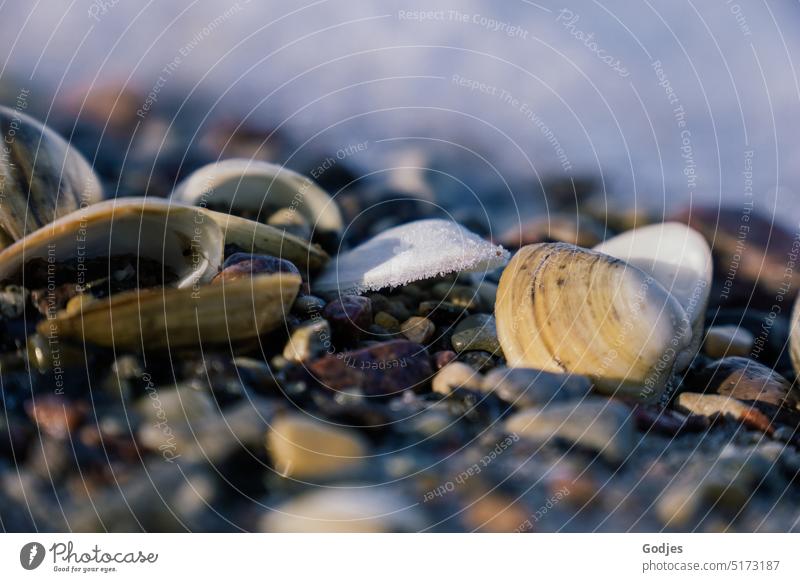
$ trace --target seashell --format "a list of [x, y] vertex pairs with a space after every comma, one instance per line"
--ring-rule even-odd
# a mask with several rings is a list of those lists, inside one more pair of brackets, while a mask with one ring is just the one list
[[507, 262], [509, 253], [500, 246], [494, 245], [452, 221], [440, 219], [427, 219], [404, 224], [387, 230], [349, 251], [342, 254], [324, 270], [314, 283], [313, 288], [321, 292], [360, 293], [367, 291], [400, 286], [415, 281], [455, 272], [482, 272], [502, 266]]
[[0, 130], [3, 139], [0, 149], [0, 239], [7, 244], [17, 240], [60, 217], [86, 205], [95, 203], [102, 199], [102, 187], [99, 180], [86, 160], [60, 136], [50, 129], [29, 116], [14, 109], [0, 106]]
[[650, 275], [678, 300], [691, 320], [693, 329], [693, 347], [686, 355], [693, 357], [702, 342], [706, 309], [713, 279], [713, 262], [711, 250], [705, 239], [700, 233], [681, 223], [670, 222], [642, 227], [626, 232], [595, 246], [594, 250], [619, 259], [640, 269]]
[[56, 317], [41, 322], [37, 328], [44, 335], [108, 347], [136, 350], [144, 347], [157, 348], [189, 346], [205, 344], [225, 344], [229, 342], [254, 338], [277, 327], [289, 311], [301, 285], [301, 277], [282, 273], [265, 275], [195, 288], [134, 290], [117, 294], [107, 299], [91, 301], [76, 312], [59, 312]]
[[344, 228], [344, 223], [337, 205], [329, 195], [310, 179], [280, 165], [249, 159], [228, 159], [201, 167], [181, 182], [171, 196], [174, 200], [244, 216], [261, 216], [264, 221], [277, 210], [287, 208], [295, 210], [309, 223], [314, 233], [322, 239], [338, 238]]
[[174, 286], [184, 287], [209, 280], [216, 274], [223, 260], [224, 237], [221, 229], [214, 220], [206, 220], [202, 212], [193, 207], [176, 205], [160, 199], [125, 198], [103, 202], [82, 208], [43, 227], [0, 252], [0, 280], [12, 279], [36, 259], [58, 264], [73, 262], [78, 272], [90, 259], [107, 258], [128, 254], [137, 257], [148, 257], [156, 260], [175, 275]]
[[673, 373], [689, 362], [686, 352], [692, 349], [693, 335], [689, 318], [680, 303], [659, 283], [636, 267], [604, 254], [561, 243], [546, 243], [523, 247], [510, 262], [501, 277], [495, 311], [498, 337], [509, 366], [530, 367], [550, 372], [582, 374], [589, 377], [599, 389], [648, 401], [657, 399], [667, 387]]

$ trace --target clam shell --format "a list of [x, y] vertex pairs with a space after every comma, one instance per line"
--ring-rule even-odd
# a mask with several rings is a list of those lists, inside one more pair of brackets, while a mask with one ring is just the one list
[[78, 310], [60, 312], [56, 317], [41, 322], [37, 331], [46, 336], [124, 349], [159, 348], [190, 346], [204, 344], [225, 344], [229, 342], [250, 339], [276, 328], [288, 312], [300, 288], [301, 280], [300, 276], [282, 273], [265, 275], [195, 288], [174, 289], [170, 288], [127, 291], [102, 300], [92, 301]]
[[265, 221], [271, 213], [268, 209], [290, 208], [296, 210], [310, 224], [313, 231], [340, 235], [344, 227], [342, 216], [335, 202], [326, 192], [310, 179], [280, 165], [249, 159], [229, 159], [204, 166], [195, 171], [178, 185], [172, 196], [175, 200], [200, 206], [252, 212], [263, 216]]
[[194, 207], [177, 205], [161, 199], [125, 198], [106, 201], [82, 208], [43, 227], [0, 252], [0, 281], [8, 279], [19, 273], [25, 263], [37, 258], [56, 263], [72, 260], [78, 261], [127, 254], [152, 258], [169, 267], [178, 275], [177, 287], [185, 287], [208, 280], [216, 274], [223, 260], [224, 238], [222, 230], [216, 222], [207, 218], [203, 211]]
[[535, 368], [551, 372], [580, 374], [590, 377], [599, 389], [648, 401], [656, 400], [667, 387], [673, 373], [687, 361], [683, 353], [692, 348], [693, 334], [689, 318], [680, 304], [661, 284], [641, 270], [612, 257], [563, 243], [524, 246], [514, 257], [504, 271], [500, 281], [495, 311], [498, 335], [503, 351], [510, 366]]
[[694, 356], [703, 338], [705, 315], [713, 277], [713, 262], [711, 249], [703, 236], [692, 228], [678, 222], [670, 222], [642, 227], [626, 232], [595, 246], [594, 250], [617, 258], [637, 267], [654, 278], [678, 300], [691, 320], [693, 329], [694, 349], [686, 352], [686, 356]]
[[17, 240], [60, 217], [86, 205], [95, 203], [102, 199], [102, 187], [99, 180], [86, 160], [59, 135], [34, 119], [16, 110], [0, 106], [0, 132], [3, 138], [0, 153], [0, 240], [7, 242]]

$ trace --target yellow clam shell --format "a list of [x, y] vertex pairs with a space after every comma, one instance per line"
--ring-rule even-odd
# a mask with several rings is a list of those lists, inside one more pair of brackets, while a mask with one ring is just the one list
[[693, 338], [692, 326], [689, 318], [677, 299], [652, 277], [635, 267], [610, 256], [563, 243], [549, 243], [522, 247], [504, 271], [499, 284], [495, 313], [499, 340], [510, 366], [535, 368], [551, 372], [574, 373], [588, 376], [600, 390], [648, 401], [656, 400], [666, 389], [678, 362], [686, 361], [685, 352], [691, 349]]

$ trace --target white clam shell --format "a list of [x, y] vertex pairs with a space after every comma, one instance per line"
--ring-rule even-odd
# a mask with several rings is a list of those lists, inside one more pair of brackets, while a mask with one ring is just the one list
[[454, 222], [442, 219], [427, 219], [400, 225], [387, 230], [351, 250], [341, 254], [337, 260], [331, 262], [312, 285], [317, 292], [361, 293], [367, 291], [400, 286], [412, 282], [455, 272], [475, 272], [491, 270], [505, 264], [509, 256], [508, 251], [483, 239]]
[[315, 231], [341, 233], [344, 225], [340, 211], [331, 197], [310, 179], [280, 165], [257, 160], [243, 159], [228, 159], [201, 167], [190, 175], [177, 186], [172, 196], [174, 200], [201, 206], [211, 206], [217, 209], [243, 210], [262, 214], [265, 220], [272, 212], [264, 212], [269, 209], [289, 208], [295, 210], [304, 217]]
[[58, 134], [31, 117], [16, 110], [0, 106], [0, 130], [2, 142], [0, 149], [0, 237], [5, 243], [20, 239], [48, 223], [77, 209], [83, 205], [93, 204], [102, 199], [102, 186], [88, 162]]

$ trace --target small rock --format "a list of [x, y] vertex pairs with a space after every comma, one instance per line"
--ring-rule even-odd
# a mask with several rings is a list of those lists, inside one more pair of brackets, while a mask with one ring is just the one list
[[457, 354], [455, 352], [448, 350], [440, 351], [435, 353], [433, 357], [434, 359], [435, 369], [440, 370], [448, 364], [453, 361], [457, 358]]
[[451, 341], [453, 348], [458, 352], [477, 350], [484, 351], [494, 354], [500, 353], [501, 349], [497, 335], [497, 331], [494, 316], [485, 314], [477, 314], [468, 317], [461, 321], [455, 328]]
[[475, 390], [480, 389], [482, 382], [482, 378], [479, 372], [470, 366], [460, 362], [453, 362], [448, 364], [438, 371], [433, 380], [432, 387], [434, 392], [445, 395], [449, 394], [456, 388], [463, 387]]
[[19, 317], [23, 314], [30, 294], [26, 288], [15, 285], [7, 285], [0, 293], [0, 314], [3, 318], [12, 319]]
[[400, 331], [400, 325], [398, 320], [390, 314], [384, 311], [380, 311], [375, 315], [374, 320], [375, 324], [379, 325], [387, 331], [391, 333], [396, 333]]
[[364, 331], [368, 330], [373, 321], [371, 300], [365, 297], [352, 295], [346, 295], [332, 301], [326, 305], [323, 311], [323, 315], [328, 321], [331, 327], [335, 341], [344, 344], [350, 345], [358, 341]]
[[311, 379], [334, 391], [357, 389], [370, 396], [386, 396], [397, 395], [404, 390], [413, 389], [420, 390], [424, 388], [432, 375], [432, 371], [428, 354], [423, 346], [404, 340], [393, 340], [376, 344], [354, 351], [329, 355], [306, 364], [305, 368], [294, 369], [290, 375], [293, 379]]
[[704, 352], [710, 357], [716, 359], [720, 359], [730, 356], [739, 356], [746, 357], [750, 352], [754, 343], [754, 337], [748, 330], [735, 326], [716, 326], [709, 329], [707, 333], [704, 345]]
[[358, 432], [326, 423], [298, 414], [289, 414], [276, 419], [268, 433], [266, 443], [276, 471], [284, 477], [303, 479], [310, 478], [323, 478], [350, 473], [365, 463], [365, 456], [368, 452], [368, 445]]
[[418, 532], [426, 526], [426, 520], [417, 505], [399, 492], [389, 487], [380, 488], [364, 486], [322, 490], [300, 495], [264, 514], [259, 522], [259, 530], [263, 532], [286, 533], [391, 533]]
[[434, 297], [438, 298], [464, 310], [477, 311], [482, 309], [483, 305], [476, 289], [465, 285], [453, 284], [449, 282], [444, 282], [435, 284], [431, 291]]
[[637, 428], [641, 431], [673, 436], [689, 432], [700, 432], [706, 430], [709, 426], [709, 422], [706, 416], [693, 414], [688, 416], [671, 409], [662, 409], [655, 405], [639, 405], [634, 410]]
[[424, 344], [428, 342], [433, 336], [435, 332], [435, 324], [425, 317], [414, 316], [403, 322], [400, 329], [404, 336], [415, 343]]
[[770, 421], [764, 414], [752, 406], [729, 396], [713, 394], [703, 394], [686, 392], [679, 395], [676, 402], [676, 407], [680, 410], [694, 414], [709, 416], [726, 416], [767, 433], [770, 429]]
[[300, 272], [294, 264], [287, 260], [271, 256], [237, 252], [226, 259], [220, 272], [212, 279], [211, 283], [220, 283], [224, 281], [231, 281], [243, 278], [248, 278], [258, 274], [287, 273], [300, 275]]
[[611, 462], [623, 462], [633, 450], [635, 442], [635, 431], [631, 411], [624, 405], [618, 402], [594, 397], [589, 397], [577, 403], [556, 404], [540, 409], [529, 409], [515, 414], [506, 421], [506, 430], [522, 437], [543, 441], [553, 438], [562, 439], [584, 448], [596, 451]]
[[58, 395], [39, 395], [26, 403], [25, 408], [28, 415], [38, 426], [42, 431], [55, 439], [63, 439], [68, 438], [84, 419], [89, 411], [87, 404], [83, 402], [74, 402]]
[[495, 368], [485, 376], [481, 389], [486, 392], [493, 392], [506, 402], [520, 409], [546, 405], [551, 403], [583, 398], [587, 396], [591, 390], [591, 384], [589, 380], [582, 376], [551, 373], [539, 370], [522, 368]]
[[531, 513], [513, 498], [496, 492], [490, 492], [467, 504], [464, 514], [465, 524], [470, 531], [486, 533], [509, 533], [517, 531], [528, 519]]
[[135, 403], [135, 410], [142, 416], [143, 420], [151, 422], [155, 425], [167, 427], [173, 425], [179, 425], [201, 421], [215, 416], [218, 408], [207, 392], [195, 389], [185, 385], [162, 387], [155, 386], [152, 381], [147, 381], [146, 393]]
[[472, 351], [465, 351], [458, 355], [458, 361], [462, 362], [470, 366], [479, 371], [484, 372], [494, 368], [496, 364], [495, 357], [490, 352], [476, 350]]
[[309, 323], [302, 325], [293, 331], [283, 351], [283, 356], [290, 362], [300, 363], [321, 357], [327, 352], [333, 353], [329, 323], [323, 319], [318, 319]]
[[299, 315], [307, 317], [311, 317], [315, 314], [321, 314], [326, 304], [325, 300], [313, 295], [307, 294], [298, 296], [292, 307], [293, 312]]
[[429, 300], [420, 303], [418, 309], [418, 315], [429, 318], [434, 322], [438, 324], [448, 324], [453, 322], [466, 313], [465, 309], [454, 304], [446, 301]]
[[796, 409], [800, 400], [797, 394], [790, 383], [775, 371], [755, 361], [739, 357], [729, 357], [709, 364], [699, 372], [699, 377], [705, 380], [705, 390], [724, 396], [729, 396], [744, 401], [756, 401]]

